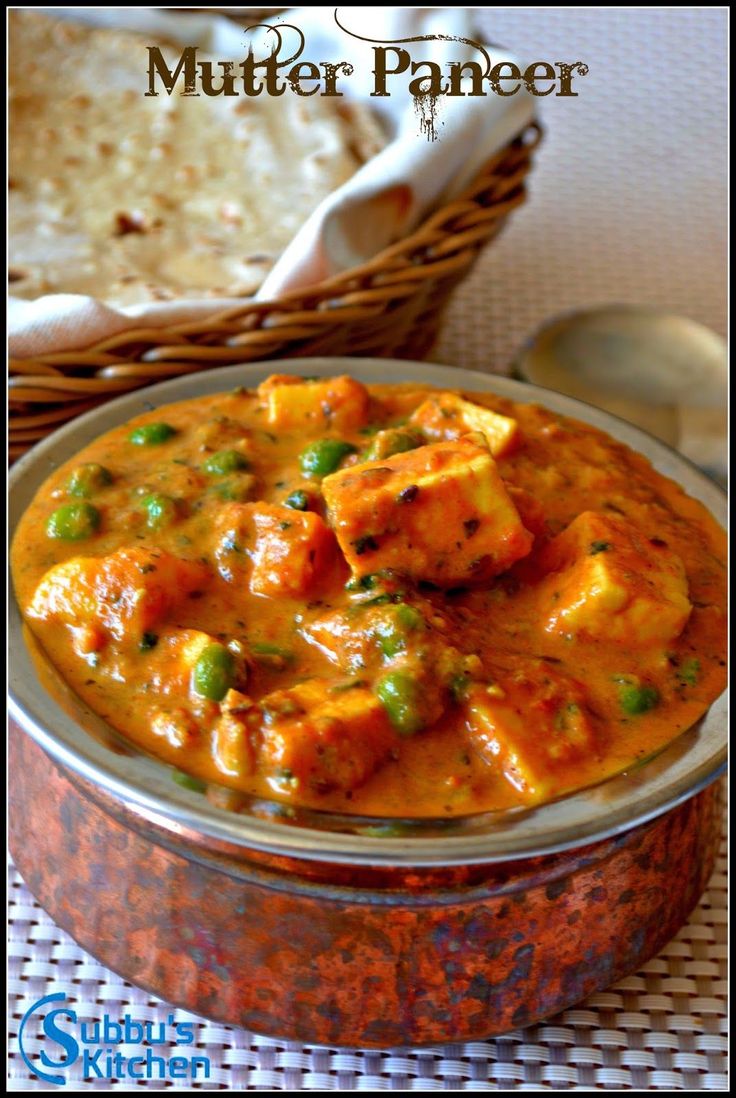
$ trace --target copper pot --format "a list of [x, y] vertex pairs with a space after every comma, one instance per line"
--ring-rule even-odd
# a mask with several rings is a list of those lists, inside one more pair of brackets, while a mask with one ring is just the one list
[[716, 783], [668, 813], [613, 838], [552, 855], [474, 867], [387, 869], [251, 854], [150, 819], [54, 763], [18, 726], [11, 726], [11, 849], [27, 885], [63, 929], [113, 971], [169, 1002], [208, 1017], [261, 1032], [319, 1044], [380, 1047], [483, 1038], [538, 1021], [573, 1004], [636, 969], [663, 946], [687, 918], [712, 872], [720, 835], [720, 787]]
[[[12, 853], [31, 890], [56, 921], [99, 960], [138, 986], [196, 1013], [261, 1032], [316, 1043], [379, 1047], [486, 1038], [552, 1015], [636, 969], [674, 934], [697, 902], [712, 870], [720, 832], [719, 776], [725, 764], [725, 701], [720, 698], [703, 720], [648, 763], [599, 786], [534, 810], [471, 817], [440, 827], [439, 821], [403, 821], [400, 836], [382, 836], [379, 822], [305, 811], [278, 817], [278, 806], [242, 798], [234, 812], [170, 781], [171, 768], [125, 743], [67, 691], [22, 640], [17, 609], [13, 609], [10, 836]], [[516, 399], [537, 400], [602, 427], [641, 451], [719, 514], [721, 492], [678, 457], [634, 428], [571, 400], [515, 383], [422, 364], [300, 360], [284, 368], [307, 374], [348, 371], [365, 380], [415, 380], [497, 390]], [[12, 506], [19, 514], [48, 471], [48, 459], [63, 461], [98, 433], [135, 414], [142, 401], [162, 402], [259, 381], [272, 367], [224, 369], [163, 384], [95, 411], [36, 449], [15, 468]]]

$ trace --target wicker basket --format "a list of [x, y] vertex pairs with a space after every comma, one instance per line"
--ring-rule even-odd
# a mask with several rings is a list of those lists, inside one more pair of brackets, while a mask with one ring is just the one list
[[430, 216], [415, 232], [378, 254], [372, 261], [304, 290], [295, 291], [268, 302], [245, 301], [204, 319], [155, 328], [130, 330], [104, 340], [84, 350], [48, 354], [34, 358], [9, 360], [10, 454], [12, 460], [69, 419], [117, 395], [177, 375], [226, 364], [289, 357], [351, 355], [422, 359], [434, 343], [442, 313], [454, 288], [471, 268], [483, 246], [497, 235], [510, 212], [525, 200], [524, 182], [542, 131], [534, 123], [489, 161], [473, 183], [460, 196]]

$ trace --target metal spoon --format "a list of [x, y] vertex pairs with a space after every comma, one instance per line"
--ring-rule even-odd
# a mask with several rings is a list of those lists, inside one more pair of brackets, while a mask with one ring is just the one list
[[517, 377], [578, 398], [627, 419], [673, 446], [722, 484], [727, 476], [727, 354], [724, 339], [693, 320], [650, 307], [616, 305], [575, 312], [554, 319], [541, 327], [518, 354], [513, 370]]

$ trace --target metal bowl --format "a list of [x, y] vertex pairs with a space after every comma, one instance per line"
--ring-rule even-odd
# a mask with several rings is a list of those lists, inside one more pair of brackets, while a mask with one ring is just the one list
[[[717, 794], [711, 784], [726, 767], [726, 696], [716, 701], [702, 720], [644, 764], [588, 789], [535, 808], [474, 815], [454, 821], [402, 820], [400, 837], [377, 835], [376, 820], [306, 810], [284, 817], [275, 804], [253, 799], [236, 813], [215, 806], [205, 796], [173, 784], [171, 767], [127, 743], [75, 698], [36, 651], [14, 602], [10, 609], [10, 707], [12, 731], [11, 845], [27, 883], [60, 924], [109, 966], [172, 1002], [213, 1017], [304, 1040], [369, 1045], [416, 1043], [487, 1036], [552, 1013], [634, 968], [664, 943], [687, 916], [707, 880], [718, 836]], [[592, 407], [535, 386], [453, 368], [378, 359], [302, 359], [278, 362], [279, 370], [305, 375], [349, 373], [367, 383], [406, 381], [492, 392], [585, 420], [639, 451], [723, 521], [726, 501], [721, 490], [687, 461], [636, 428]], [[273, 362], [226, 368], [176, 379], [116, 400], [61, 429], [18, 462], [11, 474], [11, 530], [49, 472], [100, 434], [153, 406], [260, 382], [274, 370]], [[263, 1007], [270, 980], [275, 999]]]

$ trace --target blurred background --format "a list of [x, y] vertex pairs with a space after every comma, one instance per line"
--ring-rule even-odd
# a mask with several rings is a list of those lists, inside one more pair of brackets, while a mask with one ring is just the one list
[[504, 373], [520, 344], [543, 321], [566, 310], [611, 303], [658, 305], [696, 320], [726, 335], [727, 9], [721, 8], [617, 9], [503, 8], [477, 9], [477, 26], [485, 40], [502, 43], [530, 60], [585, 60], [590, 74], [578, 82], [578, 99], [549, 97], [538, 100], [545, 133], [529, 183], [529, 199], [491, 249], [487, 250], [452, 302], [433, 360]]

